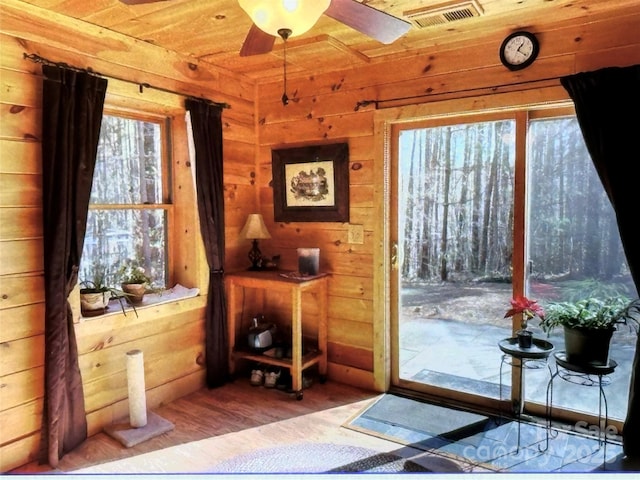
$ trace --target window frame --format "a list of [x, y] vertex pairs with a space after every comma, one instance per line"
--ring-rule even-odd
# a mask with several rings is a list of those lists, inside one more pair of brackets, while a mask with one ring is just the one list
[[173, 156], [172, 147], [173, 117], [167, 115], [152, 113], [148, 111], [136, 110], [105, 106], [103, 110], [103, 116], [112, 116], [137, 121], [153, 123], [160, 128], [161, 148], [160, 156], [162, 193], [161, 203], [129, 204], [113, 204], [89, 203], [88, 210], [134, 210], [138, 211], [147, 210], [163, 210], [165, 214], [165, 284], [162, 289], [170, 288], [174, 283], [174, 273], [175, 257], [174, 253], [175, 207], [173, 185], [172, 156]]

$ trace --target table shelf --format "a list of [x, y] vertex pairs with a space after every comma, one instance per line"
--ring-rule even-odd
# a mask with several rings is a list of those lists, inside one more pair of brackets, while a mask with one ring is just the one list
[[[292, 388], [298, 400], [302, 400], [302, 371], [314, 365], [318, 365], [320, 380], [324, 381], [327, 370], [327, 327], [328, 305], [328, 284], [329, 276], [325, 274], [306, 278], [293, 278], [279, 271], [245, 271], [226, 275], [228, 303], [227, 309], [229, 348], [229, 366], [231, 374], [235, 373], [236, 360], [248, 360], [289, 369], [292, 379]], [[237, 327], [236, 322], [238, 313], [237, 308], [238, 291], [244, 288], [249, 288], [261, 290], [264, 298], [268, 292], [279, 292], [290, 295], [291, 309], [291, 357], [279, 358], [236, 346]], [[313, 294], [318, 304], [317, 340], [318, 348], [305, 354], [302, 343], [302, 315], [303, 311], [302, 296], [306, 291]]]

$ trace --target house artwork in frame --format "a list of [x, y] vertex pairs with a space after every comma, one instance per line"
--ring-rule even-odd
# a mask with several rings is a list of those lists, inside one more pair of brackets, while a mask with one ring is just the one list
[[274, 220], [282, 222], [349, 222], [349, 158], [348, 143], [331, 144], [277, 149], [272, 150], [272, 167], [274, 198]]

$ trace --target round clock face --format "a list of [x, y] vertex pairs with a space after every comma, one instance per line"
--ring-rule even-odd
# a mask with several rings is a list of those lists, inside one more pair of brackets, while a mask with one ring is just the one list
[[512, 70], [518, 70], [529, 66], [537, 57], [539, 50], [539, 45], [536, 37], [532, 34], [528, 32], [515, 32], [508, 36], [503, 42], [500, 49], [500, 58], [503, 64], [508, 68]]

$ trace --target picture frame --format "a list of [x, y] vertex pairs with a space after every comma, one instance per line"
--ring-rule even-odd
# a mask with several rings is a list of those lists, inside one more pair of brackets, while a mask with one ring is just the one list
[[349, 152], [348, 143], [335, 143], [331, 144], [272, 149], [272, 164], [274, 207], [274, 221], [279, 222], [349, 222]]

